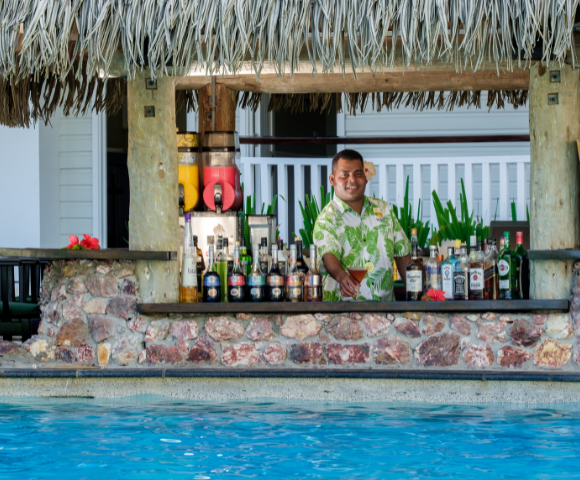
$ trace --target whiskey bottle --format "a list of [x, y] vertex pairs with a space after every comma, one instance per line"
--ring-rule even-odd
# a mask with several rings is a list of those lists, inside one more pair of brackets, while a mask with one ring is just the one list
[[304, 275], [297, 268], [296, 262], [297, 260], [297, 249], [295, 244], [290, 246], [290, 257], [288, 266], [288, 270], [286, 278], [286, 284], [285, 299], [289, 302], [301, 302], [303, 299], [303, 283]]
[[279, 268], [282, 274], [285, 276], [287, 275], [287, 263], [288, 265], [287, 257], [284, 252], [284, 246], [283, 241], [280, 237], [277, 242], [278, 252], [278, 262]]
[[189, 222], [188, 215], [186, 212], [186, 225], [184, 243], [184, 248], [182, 266], [180, 290], [180, 303], [198, 303], [198, 288], [196, 252], [190, 230], [187, 226]]
[[489, 238], [487, 242], [487, 252], [485, 256], [484, 263], [484, 298], [487, 300], [497, 300], [499, 293], [498, 275], [497, 266], [497, 260], [498, 254], [496, 246], [496, 240], [493, 238]]
[[205, 263], [202, 250], [198, 248], [198, 237], [194, 234], [193, 239], [194, 246], [196, 253], [197, 257], [196, 264], [197, 273], [198, 295], [198, 302], [202, 302], [202, 273], [205, 269]]
[[315, 245], [311, 245], [310, 250], [310, 268], [304, 278], [304, 286], [303, 290], [305, 302], [322, 302], [322, 275], [318, 272], [317, 255], [317, 248]]
[[298, 270], [304, 274], [309, 270], [307, 265], [303, 258], [303, 243], [301, 238], [297, 237], [295, 239], [295, 243], [297, 251], [296, 264]]
[[261, 302], [265, 300], [265, 277], [262, 272], [260, 265], [259, 245], [253, 245], [253, 259], [251, 272], [247, 279], [248, 289], [249, 287], [249, 293], [248, 297], [250, 301], [257, 302]]
[[240, 260], [240, 248], [237, 244], [234, 248], [234, 265], [232, 273], [228, 278], [228, 298], [229, 302], [243, 302], [246, 298], [246, 277], [242, 268]]
[[455, 265], [454, 278], [454, 300], [468, 300], [469, 296], [469, 277], [468, 279], [469, 271], [469, 259], [467, 255], [467, 248], [462, 245], [460, 253], [459, 262]]
[[499, 253], [498, 258], [499, 291], [499, 299], [513, 299], [517, 298], [516, 294], [517, 270], [517, 258], [511, 250], [510, 245], [510, 232], [504, 232], [504, 246]]
[[422, 260], [418, 257], [417, 229], [411, 229], [412, 261], [406, 265], [406, 279], [407, 301], [417, 301], [421, 300], [423, 293], [425, 277], [425, 269]]
[[266, 300], [273, 302], [280, 302], [284, 300], [284, 295], [285, 279], [279, 269], [278, 260], [278, 248], [276, 245], [272, 245], [272, 266], [266, 278]]
[[271, 258], [268, 253], [267, 238], [262, 236], [261, 241], [259, 256], [259, 261], [260, 267], [264, 276], [268, 275], [271, 265]]
[[214, 260], [213, 244], [208, 246], [208, 269], [203, 278], [203, 294], [202, 301], [209, 303], [217, 303], [221, 302], [221, 290], [220, 277], [217, 271], [217, 266]]
[[475, 260], [471, 262], [469, 270], [469, 300], [484, 300], [484, 259], [483, 244], [481, 241], [477, 241], [477, 251]]

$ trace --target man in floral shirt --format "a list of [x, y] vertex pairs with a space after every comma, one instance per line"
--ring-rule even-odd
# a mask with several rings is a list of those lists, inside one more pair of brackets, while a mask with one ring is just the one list
[[[324, 269], [328, 274], [324, 277], [323, 301], [339, 301], [352, 299], [374, 301], [393, 301], [393, 258], [401, 276], [405, 282], [406, 266], [410, 259], [410, 243], [390, 205], [382, 200], [365, 196], [364, 192], [368, 181], [362, 156], [354, 150], [343, 150], [335, 155], [332, 162], [332, 172], [329, 179], [335, 190], [334, 199], [322, 210], [315, 224], [313, 235]], [[368, 271], [361, 284], [346, 271], [343, 265], [347, 267], [366, 267]]]

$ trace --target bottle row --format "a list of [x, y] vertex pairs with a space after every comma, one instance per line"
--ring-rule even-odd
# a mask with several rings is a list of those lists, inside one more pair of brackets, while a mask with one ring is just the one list
[[279, 244], [271, 246], [271, 257], [268, 253], [266, 238], [262, 239], [261, 246], [253, 245], [251, 259], [247, 254], [244, 242], [237, 242], [234, 248], [234, 256], [229, 255], [228, 240], [217, 235], [215, 254], [213, 244], [208, 247], [208, 264], [206, 269], [201, 252], [196, 246], [196, 237], [191, 234], [191, 226], [186, 213], [185, 242], [180, 291], [180, 302], [186, 303], [206, 302], [210, 303], [227, 302], [302, 302], [322, 302], [322, 275], [318, 272], [316, 246], [310, 248], [310, 269], [306, 268], [301, 249], [298, 256], [298, 245], [291, 245], [289, 262], [284, 257], [281, 263], [278, 254]]
[[425, 266], [418, 254], [416, 230], [413, 228], [411, 241], [412, 247], [412, 261], [406, 266], [407, 301], [421, 300], [424, 294], [431, 289], [443, 291], [446, 300], [472, 300], [525, 299], [529, 298], [529, 265], [526, 252], [523, 246], [523, 232], [516, 232], [516, 247], [515, 251], [510, 248], [510, 233], [506, 231], [500, 241], [499, 253], [494, 237], [484, 241], [475, 241], [475, 236], [471, 237], [469, 255], [466, 246], [461, 244], [460, 240], [455, 240], [455, 247], [448, 247], [448, 258], [443, 261], [441, 255], [437, 255], [437, 246], [430, 246], [430, 259]]

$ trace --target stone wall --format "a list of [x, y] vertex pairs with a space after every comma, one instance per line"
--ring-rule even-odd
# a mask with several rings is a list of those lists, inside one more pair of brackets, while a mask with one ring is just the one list
[[55, 261], [46, 272], [41, 291], [42, 317], [38, 335], [23, 343], [0, 341], [0, 367], [60, 364], [153, 368], [172, 366], [195, 368], [211, 367], [318, 368], [420, 369], [431, 367], [465, 371], [482, 369], [499, 371], [511, 369], [534, 371], [580, 371], [580, 287], [575, 287], [570, 314], [531, 315], [486, 313], [482, 315], [464, 314], [451, 315], [407, 313], [397, 316], [391, 314], [279, 315], [262, 316], [244, 314], [212, 317], [196, 315], [143, 316], [134, 311], [137, 301], [134, 263], [129, 262]]

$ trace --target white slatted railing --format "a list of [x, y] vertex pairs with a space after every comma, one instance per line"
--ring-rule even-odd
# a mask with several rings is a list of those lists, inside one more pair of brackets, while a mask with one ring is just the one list
[[[402, 158], [398, 159], [372, 158], [377, 174], [367, 188], [367, 195], [375, 195], [399, 206], [403, 205], [406, 183], [405, 169], [410, 175], [410, 199], [415, 215], [419, 199], [429, 207], [423, 218], [436, 224], [436, 216], [431, 197], [432, 190], [436, 190], [444, 205], [450, 198], [459, 211], [458, 199], [461, 186], [460, 177], [464, 180], [469, 208], [482, 216], [486, 225], [492, 220], [511, 220], [511, 201], [516, 202], [518, 220], [526, 220], [526, 209], [529, 199], [529, 156], [507, 156], [435, 158]], [[257, 209], [260, 210], [262, 202], [269, 204], [275, 192], [287, 200], [278, 202], [278, 221], [282, 238], [287, 240], [292, 231], [297, 232], [304, 225], [298, 201], [304, 202], [305, 193], [314, 192], [320, 205], [320, 185], [330, 188], [327, 175], [323, 179], [323, 171], [330, 173], [331, 158], [267, 158], [243, 157], [242, 162], [242, 177], [246, 194], [255, 193]], [[289, 166], [293, 167], [293, 183], [289, 177]], [[430, 167], [429, 175], [424, 175], [424, 166]], [[446, 175], [441, 174], [442, 167], [446, 167]], [[306, 186], [307, 176], [311, 179]]]

